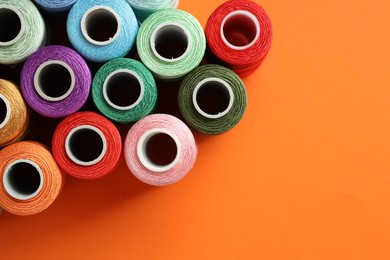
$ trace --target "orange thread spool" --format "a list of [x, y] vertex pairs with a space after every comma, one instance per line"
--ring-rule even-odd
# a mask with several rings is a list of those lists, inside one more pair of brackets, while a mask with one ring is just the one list
[[93, 112], [79, 112], [65, 118], [56, 128], [52, 141], [53, 155], [59, 166], [67, 173], [75, 177], [83, 179], [94, 179], [102, 177], [112, 172], [120, 159], [122, 148], [121, 136], [114, 124], [102, 116]]
[[27, 107], [21, 95], [17, 86], [11, 82], [6, 80], [0, 79], [0, 147], [8, 145], [20, 139], [24, 136], [27, 131], [28, 125], [28, 112]]
[[49, 207], [55, 200], [58, 196], [64, 183], [64, 176], [61, 172], [49, 150], [39, 143], [28, 141], [23, 141], [9, 145], [0, 151], [0, 206], [5, 210], [14, 214], [23, 216], [32, 215], [41, 212]]

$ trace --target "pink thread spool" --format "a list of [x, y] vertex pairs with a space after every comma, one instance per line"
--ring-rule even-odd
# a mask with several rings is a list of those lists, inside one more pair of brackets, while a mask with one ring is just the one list
[[124, 144], [124, 153], [126, 162], [128, 167], [135, 177], [148, 184], [156, 186], [164, 186], [172, 184], [182, 179], [192, 169], [197, 157], [197, 149], [194, 137], [190, 129], [179, 119], [170, 115], [162, 114], [153, 114], [137, 122], [129, 131]]

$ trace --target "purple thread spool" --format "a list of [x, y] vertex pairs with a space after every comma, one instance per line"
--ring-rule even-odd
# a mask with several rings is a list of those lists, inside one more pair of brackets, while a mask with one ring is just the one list
[[88, 98], [91, 86], [91, 73], [86, 63], [83, 59], [76, 51], [64, 46], [48, 46], [40, 49], [28, 58], [23, 67], [21, 74], [21, 89], [23, 96], [30, 107], [40, 114], [47, 117], [56, 118], [64, 117], [78, 111], [84, 104]]

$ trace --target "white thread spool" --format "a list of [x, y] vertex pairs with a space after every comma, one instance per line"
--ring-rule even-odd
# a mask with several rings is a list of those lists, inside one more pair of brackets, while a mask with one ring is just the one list
[[[245, 50], [249, 48], [254, 45], [259, 38], [261, 31], [260, 24], [255, 15], [247, 11], [243, 10], [238, 10], [232, 12], [225, 17], [222, 21], [220, 29], [221, 38], [226, 45], [232, 49], [237, 50]], [[239, 31], [236, 29], [239, 28]]]
[[38, 67], [34, 75], [34, 86], [37, 93], [45, 100], [54, 102], [64, 100], [71, 94], [74, 89], [75, 85], [75, 76], [74, 72], [70, 66], [66, 63], [62, 61], [58, 60], [51, 60], [43, 63]]
[[10, 119], [12, 110], [11, 107], [9, 100], [4, 96], [5, 95], [0, 94], [0, 129], [1, 129], [6, 126]]
[[[121, 25], [121, 21], [120, 17], [116, 11], [109, 7], [105, 6], [98, 5], [93, 7], [86, 11], [82, 17], [81, 22], [81, 31], [86, 40], [91, 43], [95, 45], [101, 46], [110, 44], [116, 40], [120, 33]], [[91, 30], [101, 30], [102, 25], [108, 25], [113, 28], [107, 28], [110, 30], [107, 35], [104, 36], [105, 39], [101, 39], [101, 37], [96, 35], [96, 31]], [[115, 29], [112, 27], [116, 27]]]
[[23, 15], [15, 7], [10, 5], [0, 4], [0, 46], [8, 46], [12, 45], [20, 40], [25, 31], [25, 21]]
[[[157, 128], [158, 129], [153, 129], [146, 132], [142, 135], [137, 144], [137, 154], [139, 159], [144, 166], [151, 171], [158, 173], [164, 172], [169, 170], [173, 168], [178, 162], [180, 157], [181, 151], [180, 143], [177, 137], [165, 129], [161, 129]], [[170, 163], [162, 165], [154, 162], [150, 155], [148, 151], [148, 147], [149, 143], [153, 137], [157, 137], [159, 135], [165, 135], [171, 139], [170, 141], [173, 141], [176, 147], [176, 154], [174, 158]]]
[[186, 56], [188, 52], [191, 48], [193, 41], [187, 29], [180, 24], [172, 22], [166, 22], [157, 26], [153, 32], [150, 39], [150, 43], [153, 54], [159, 59], [166, 62], [176, 62], [182, 59]]
[[[68, 134], [65, 141], [65, 151], [70, 160], [79, 165], [84, 166], [89, 166], [94, 165], [98, 163], [102, 160], [105, 155], [107, 151], [107, 142], [105, 137], [103, 133], [97, 128], [93, 126], [89, 125], [81, 125], [71, 130]], [[81, 139], [85, 143], [91, 144], [91, 146], [86, 147], [78, 144]]]
[[[197, 84], [193, 92], [192, 98], [193, 104], [197, 112], [206, 118], [215, 119], [222, 117], [229, 113], [232, 108], [234, 101], [234, 94], [232, 89], [230, 85], [225, 81], [219, 78], [210, 77], [204, 79]], [[210, 93], [207, 91], [212, 91], [216, 94], [218, 94], [218, 97], [222, 98], [222, 104], [224, 109], [221, 111], [204, 111], [206, 110], [198, 100], [199, 99], [205, 96], [208, 97]], [[204, 98], [209, 99], [210, 98]]]
[[36, 163], [30, 160], [24, 159], [19, 159], [10, 163], [6, 168], [3, 175], [3, 184], [6, 191], [11, 197], [20, 200], [27, 200], [35, 197], [41, 190], [43, 186], [44, 180], [42, 170]]
[[[143, 81], [139, 75], [133, 71], [126, 69], [118, 69], [109, 74], [105, 80], [103, 84], [103, 96], [106, 102], [112, 107], [119, 110], [123, 111], [132, 109], [138, 105], [142, 100], [144, 96], [145, 90], [145, 86]], [[119, 92], [133, 94], [131, 93], [137, 92], [138, 96], [134, 102], [131, 102], [132, 97], [124, 97], [128, 100], [123, 101], [123, 97], [121, 101], [114, 99], [121, 98], [114, 94]], [[121, 89], [115, 89], [121, 87], [121, 82], [125, 82], [127, 90]], [[131, 104], [123, 104], [124, 102], [129, 103], [129, 99]]]

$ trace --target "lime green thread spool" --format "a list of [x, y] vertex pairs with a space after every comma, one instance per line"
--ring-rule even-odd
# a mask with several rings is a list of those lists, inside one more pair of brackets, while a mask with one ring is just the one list
[[196, 18], [184, 11], [175, 9], [168, 9], [158, 11], [147, 18], [141, 25], [137, 39], [137, 47], [140, 58], [145, 65], [151, 70], [156, 77], [166, 80], [177, 80], [182, 78], [199, 65], [204, 56], [206, 45], [205, 35], [202, 27]]
[[247, 105], [247, 94], [244, 84], [238, 75], [231, 70], [222, 66], [209, 64], [198, 67], [184, 78], [179, 91], [178, 99], [179, 109], [185, 120], [189, 125], [197, 131], [204, 134], [214, 135], [223, 133], [231, 129], [239, 123], [245, 113]]
[[137, 121], [153, 112], [156, 106], [158, 93], [155, 80], [151, 72], [141, 63], [135, 60], [124, 58], [119, 58], [108, 62], [101, 67], [96, 74], [93, 80], [92, 87], [92, 97], [95, 104], [101, 113], [112, 120], [123, 124]]
[[23, 61], [45, 43], [46, 31], [44, 21], [38, 10], [32, 2], [27, 0], [8, 0], [0, 2], [0, 64], [16, 64]]

